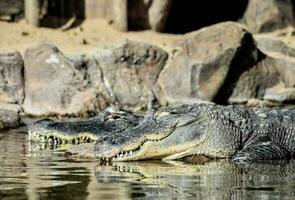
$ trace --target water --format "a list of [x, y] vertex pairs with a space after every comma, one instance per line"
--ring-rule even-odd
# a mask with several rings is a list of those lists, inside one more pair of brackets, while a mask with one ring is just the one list
[[205, 164], [190, 164], [179, 162], [137, 162], [115, 163], [109, 165], [87, 160], [80, 160], [65, 156], [63, 150], [49, 150], [38, 152], [30, 152], [26, 134], [18, 130], [0, 133], [0, 200], [15, 199], [106, 199], [220, 199], [295, 199], [295, 162], [291, 162], [276, 164], [261, 164], [238, 166], [226, 161], [218, 161]]

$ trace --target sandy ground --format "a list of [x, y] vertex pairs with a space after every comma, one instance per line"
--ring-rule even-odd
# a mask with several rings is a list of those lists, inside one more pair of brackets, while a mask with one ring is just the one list
[[[0, 21], [0, 51], [11, 51], [18, 50], [23, 55], [27, 48], [32, 46], [36, 43], [43, 42], [51, 42], [57, 46], [61, 51], [67, 54], [72, 53], [87, 53], [93, 51], [98, 48], [114, 45], [127, 39], [145, 42], [157, 45], [169, 51], [171, 44], [178, 38], [183, 37], [181, 35], [158, 33], [150, 30], [133, 32], [121, 32], [115, 29], [104, 20], [102, 19], [88, 19], [78, 26], [65, 31], [60, 29], [42, 28], [36, 28], [26, 24], [24, 20], [16, 23], [9, 23], [4, 21]], [[294, 28], [288, 27], [288, 28], [261, 35], [270, 35], [278, 37], [291, 46], [295, 48], [295, 33]]]
[[53, 42], [63, 53], [86, 53], [100, 47], [105, 47], [127, 39], [146, 42], [155, 44], [165, 49], [167, 49], [175, 39], [180, 37], [180, 35], [164, 34], [158, 33], [151, 31], [129, 32], [128, 33], [117, 31], [104, 20], [102, 19], [96, 19], [92, 20], [86, 20], [77, 27], [64, 31], [60, 29], [40, 28], [35, 28], [26, 24], [24, 20], [17, 23], [11, 23], [0, 21], [0, 51], [17, 50], [23, 54], [27, 48], [39, 42]]

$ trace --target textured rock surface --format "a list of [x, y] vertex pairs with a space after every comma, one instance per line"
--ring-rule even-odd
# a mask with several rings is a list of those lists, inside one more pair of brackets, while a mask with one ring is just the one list
[[291, 46], [284, 42], [280, 39], [275, 37], [262, 35], [256, 35], [255, 38], [257, 42], [258, 48], [265, 53], [268, 57], [264, 60], [263, 64], [268, 66], [269, 68], [273, 68], [277, 73], [277, 78], [278, 82], [275, 86], [268, 88], [265, 92], [263, 99], [268, 100], [275, 102], [282, 103], [286, 103], [291, 102], [295, 100], [295, 79], [294, 81], [295, 73], [295, 49]]
[[254, 33], [263, 32], [267, 32], [286, 27], [290, 25], [294, 25], [294, 19], [293, 8], [291, 0], [267, 0], [263, 1], [259, 0], [249, 0], [248, 6], [245, 12], [243, 17], [242, 22], [247, 25], [250, 31]]
[[[247, 78], [249, 75], [244, 73], [255, 65], [262, 55], [257, 49], [252, 39], [251, 34], [246, 31], [242, 26], [232, 22], [228, 22], [215, 25], [186, 35], [174, 44], [171, 59], [160, 75], [158, 83], [160, 89], [162, 93], [161, 100], [165, 99], [170, 103], [185, 103], [198, 102], [200, 99], [210, 101], [222, 101], [226, 100], [232, 95], [237, 96], [234, 90], [237, 84], [243, 77]], [[240, 85], [244, 88], [237, 89], [245, 94], [238, 94], [248, 97], [253, 89], [248, 87], [255, 87], [255, 85], [251, 86]]]
[[[255, 99], [259, 99], [264, 100], [264, 95], [267, 89], [274, 86], [280, 82], [280, 78], [279, 73], [276, 69], [274, 65], [270, 64], [274, 61], [272, 59], [260, 53], [260, 57], [257, 61], [257, 63], [246, 63], [244, 70], [241, 74], [239, 74], [236, 82], [232, 82], [236, 73], [237, 72], [233, 72], [231, 78], [227, 77], [227, 82], [225, 83], [226, 87], [222, 87], [219, 94], [221, 96], [219, 97], [228, 96], [228, 103], [245, 103], [249, 100], [254, 98]], [[232, 87], [232, 90], [226, 90], [227, 87]], [[250, 54], [244, 56], [251, 56]]]
[[266, 36], [261, 35], [257, 35], [256, 34], [255, 39], [257, 43], [257, 47], [262, 51], [267, 54], [279, 54], [291, 57], [295, 57], [295, 48], [292, 47], [287, 44], [280, 39], [276, 37]]
[[21, 125], [22, 124], [20, 116], [20, 111], [17, 107], [13, 107], [8, 105], [2, 104], [0, 104], [0, 129], [13, 128], [15, 128]]
[[16, 103], [21, 104], [23, 101], [24, 96], [23, 87], [23, 82], [24, 84], [23, 77], [23, 61], [21, 56], [19, 52], [7, 52], [9, 53], [0, 52], [0, 102], [11, 103]]
[[292, 56], [294, 56], [294, 49], [281, 41], [269, 38], [257, 37], [258, 47], [250, 34], [241, 26], [235, 23], [229, 22], [214, 25], [186, 35], [174, 44], [170, 61], [161, 73], [159, 77], [157, 94], [163, 105], [166, 101], [171, 104], [190, 103], [205, 101], [212, 101], [217, 103], [226, 104], [245, 103], [251, 99], [268, 100], [281, 103], [295, 100], [293, 92], [295, 84], [294, 80], [295, 60]]
[[295, 100], [295, 88], [285, 88], [284, 85], [278, 85], [272, 88], [267, 89], [265, 93], [264, 98], [265, 100], [269, 100], [281, 103], [286, 103], [291, 102]]
[[[248, 69], [242, 73], [239, 77], [237, 82], [228, 81], [226, 85], [230, 85], [234, 86], [233, 90], [229, 96], [228, 103], [243, 103], [253, 98], [263, 100], [268, 100], [279, 103], [285, 103], [289, 102], [294, 101], [295, 73], [295, 60], [293, 56], [292, 58], [293, 50], [291, 47], [280, 41], [276, 41], [270, 40], [269, 43], [265, 40], [263, 45], [258, 43], [258, 48], [263, 50], [264, 54], [260, 53], [260, 57], [257, 63], [253, 65], [248, 65]], [[227, 96], [226, 90], [227, 86], [220, 89], [220, 96]], [[246, 55], [249, 59], [250, 54]]]
[[31, 48], [26, 51], [24, 60], [25, 62], [25, 89], [26, 97], [24, 103], [24, 111], [28, 114], [39, 116], [46, 115], [67, 115], [84, 116], [90, 113], [98, 111], [106, 106], [106, 103], [103, 98], [98, 92], [98, 90], [92, 87], [93, 85], [89, 78], [87, 61], [91, 62], [84, 56], [73, 57], [72, 59], [66, 58], [54, 45], [44, 43]]
[[278, 83], [272, 87], [268, 88], [265, 92], [263, 99], [281, 103], [286, 103], [291, 102], [295, 100], [295, 79], [294, 81], [295, 73], [295, 59], [291, 57], [281, 56], [279, 56], [269, 55], [264, 64], [275, 69], [277, 71], [277, 75], [276, 79], [278, 80]]
[[102, 50], [98, 53], [97, 58], [102, 74], [98, 74], [92, 73], [92, 79], [103, 76], [103, 83], [104, 87], [101, 92], [107, 97], [107, 101], [124, 109], [131, 110], [137, 110], [146, 107], [151, 93], [159, 75], [166, 62], [168, 55], [164, 50], [154, 46], [142, 43], [128, 41], [118, 46], [113, 48]]
[[168, 57], [167, 53], [159, 48], [153, 46], [135, 42], [126, 42], [114, 48], [103, 49], [89, 56], [79, 55], [66, 57], [54, 46], [50, 44], [41, 44], [27, 50], [25, 56], [25, 89], [26, 97], [24, 103], [24, 111], [28, 114], [37, 116], [56, 115], [64, 115], [85, 116], [89, 114], [96, 113], [103, 109], [109, 104], [128, 110], [136, 110], [144, 108], [147, 106], [149, 99], [160, 72], [164, 66]]

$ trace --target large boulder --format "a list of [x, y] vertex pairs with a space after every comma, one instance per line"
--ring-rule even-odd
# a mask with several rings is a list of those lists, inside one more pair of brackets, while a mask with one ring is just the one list
[[[170, 61], [159, 76], [158, 85], [161, 102], [176, 103], [190, 103], [199, 102], [203, 100], [208, 101], [216, 101], [220, 103], [227, 103], [229, 98], [236, 99], [247, 99], [255, 95], [253, 92], [259, 83], [260, 74], [256, 81], [259, 81], [244, 85], [239, 83], [246, 79], [252, 79], [252, 75], [258, 74], [259, 69], [255, 69], [254, 67], [264, 55], [257, 49], [250, 33], [245, 30], [245, 28], [234, 22], [225, 22], [202, 29], [198, 31], [187, 34], [173, 45]], [[247, 72], [252, 69], [253, 72], [249, 73]]]
[[271, 68], [275, 69], [278, 75], [277, 78], [279, 80], [278, 84], [266, 90], [263, 99], [265, 100], [269, 100], [273, 102], [282, 103], [287, 103], [295, 101], [295, 79], [294, 81], [295, 73], [295, 48], [288, 44], [284, 42], [284, 41], [277, 37], [266, 35], [256, 35], [255, 38], [258, 48], [262, 51], [267, 55], [266, 59], [263, 61], [263, 65], [266, 65]]
[[[232, 76], [233, 77], [237, 74], [236, 81], [233, 81], [233, 79], [229, 79], [224, 83], [225, 87], [222, 87], [218, 98], [223, 96], [223, 95], [228, 97], [227, 102], [233, 104], [241, 103], [245, 103], [251, 99], [256, 99], [263, 100], [265, 93], [267, 89], [275, 86], [280, 83], [281, 80], [279, 72], [276, 68], [272, 63], [273, 59], [260, 53], [260, 57], [257, 61], [257, 63], [246, 63], [245, 70], [241, 74], [233, 73]], [[251, 54], [244, 54], [245, 58], [251, 56]], [[232, 86], [232, 90], [228, 93], [229, 90], [225, 89]], [[240, 58], [240, 61], [243, 62], [243, 59]]]
[[249, 30], [253, 33], [264, 32], [269, 32], [277, 29], [284, 28], [290, 25], [294, 25], [294, 19], [293, 8], [291, 0], [249, 0], [247, 8], [241, 21], [248, 26]]
[[93, 88], [93, 84], [89, 78], [88, 67], [88, 62], [90, 62], [86, 56], [74, 56], [70, 59], [66, 57], [59, 51], [57, 47], [47, 43], [43, 43], [26, 50], [24, 59], [25, 65], [25, 91], [26, 97], [24, 103], [24, 109], [25, 113], [36, 116], [55, 115], [62, 115], [85, 116], [89, 114], [95, 113], [106, 107], [106, 103], [102, 95], [100, 95], [97, 89]]
[[[246, 91], [250, 92], [248, 96], [243, 96], [250, 98], [250, 97], [262, 100], [266, 100], [275, 103], [275, 105], [283, 104], [287, 104], [295, 100], [295, 79], [294, 81], [295, 73], [295, 49], [291, 46], [284, 42], [278, 38], [264, 35], [256, 35], [255, 39], [257, 42], [257, 48], [264, 53], [264, 58], [262, 59], [255, 65], [249, 70], [241, 76], [236, 84], [234, 91], [228, 101], [232, 103], [237, 103], [246, 101], [247, 99], [240, 98], [241, 96], [240, 94]], [[252, 87], [252, 90], [245, 90], [243, 86], [253, 85], [251, 84], [255, 83], [256, 87]], [[249, 73], [248, 77], [244, 76]]]
[[101, 92], [111, 104], [116, 105], [127, 110], [138, 110], [146, 107], [149, 101], [158, 77], [166, 62], [168, 55], [165, 51], [155, 46], [137, 42], [127, 41], [113, 48], [111, 48], [100, 50], [96, 55], [101, 71], [99, 74], [91, 73], [91, 79], [98, 79], [103, 74], [103, 86]]
[[245, 30], [242, 26], [232, 22], [225, 22], [187, 34], [173, 45], [170, 59], [168, 64], [162, 71], [159, 77], [156, 89], [161, 103], [166, 104], [196, 103], [206, 101], [224, 104], [235, 104], [245, 103], [252, 99], [265, 100], [281, 103], [294, 101], [295, 75], [295, 67], [294, 50], [284, 43], [277, 41], [267, 41], [260, 38], [258, 43], [258, 47], [251, 34]]
[[0, 102], [10, 103], [17, 104], [21, 104], [23, 101], [24, 96], [23, 87], [24, 87], [23, 82], [24, 84], [23, 75], [23, 60], [19, 52], [1, 52], [0, 55]]
[[283, 56], [280, 54], [272, 54], [268, 56], [268, 58], [264, 60], [264, 65], [268, 65], [270, 67], [274, 68], [277, 72], [278, 76], [276, 78], [278, 81], [278, 83], [272, 87], [268, 88], [265, 92], [263, 99], [265, 100], [269, 100], [275, 102], [287, 104], [295, 101], [295, 79], [294, 81], [295, 73], [295, 58], [293, 57]]
[[60, 115], [83, 116], [96, 113], [110, 105], [129, 110], [138, 110], [146, 107], [153, 92], [153, 88], [156, 82], [160, 72], [165, 65], [168, 55], [164, 50], [154, 46], [140, 43], [128, 41], [118, 46], [99, 50], [88, 56], [83, 55], [65, 56], [54, 46], [46, 43], [40, 44], [25, 51], [25, 89], [26, 97], [23, 105], [25, 113], [36, 116]]
[[[269, 101], [273, 103], [273, 105], [287, 104], [295, 100], [295, 79], [294, 81], [295, 73], [295, 52], [294, 48], [285, 43], [281, 40], [277, 38], [266, 36], [256, 36], [255, 38], [257, 42], [257, 48], [263, 52], [264, 54], [263, 58], [259, 60], [259, 62], [253, 66], [239, 77], [239, 81], [235, 83], [235, 87], [228, 101], [228, 102], [233, 103], [243, 103], [247, 101], [252, 98]], [[252, 88], [251, 90], [245, 89], [246, 88]]]

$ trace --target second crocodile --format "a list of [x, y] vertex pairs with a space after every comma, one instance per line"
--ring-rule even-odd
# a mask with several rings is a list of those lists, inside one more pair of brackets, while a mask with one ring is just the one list
[[[290, 159], [294, 156], [295, 146], [295, 110], [275, 108], [247, 108], [240, 106], [226, 106], [200, 104], [196, 105], [185, 105], [174, 107], [162, 108], [158, 110], [149, 112], [144, 116], [128, 113], [122, 116], [118, 115], [115, 117], [97, 117], [97, 119], [108, 118], [113, 120], [92, 120], [88, 121], [88, 135], [99, 135], [99, 137], [93, 137], [96, 141], [94, 152], [97, 157], [104, 160], [121, 161], [146, 160], [149, 159], [179, 159], [187, 156], [196, 155], [201, 155], [213, 158], [229, 158], [236, 162], [258, 162], [268, 160], [281, 160]], [[72, 126], [77, 126], [78, 122], [59, 127], [53, 124], [54, 130], [47, 128], [39, 123], [35, 123], [30, 130], [30, 134], [39, 135], [49, 138], [55, 133], [55, 138], [64, 138], [69, 135], [74, 136], [79, 135], [75, 129], [74, 133]], [[104, 126], [107, 125], [113, 128], [106, 132]], [[124, 126], [118, 125], [122, 123], [122, 119]]]

